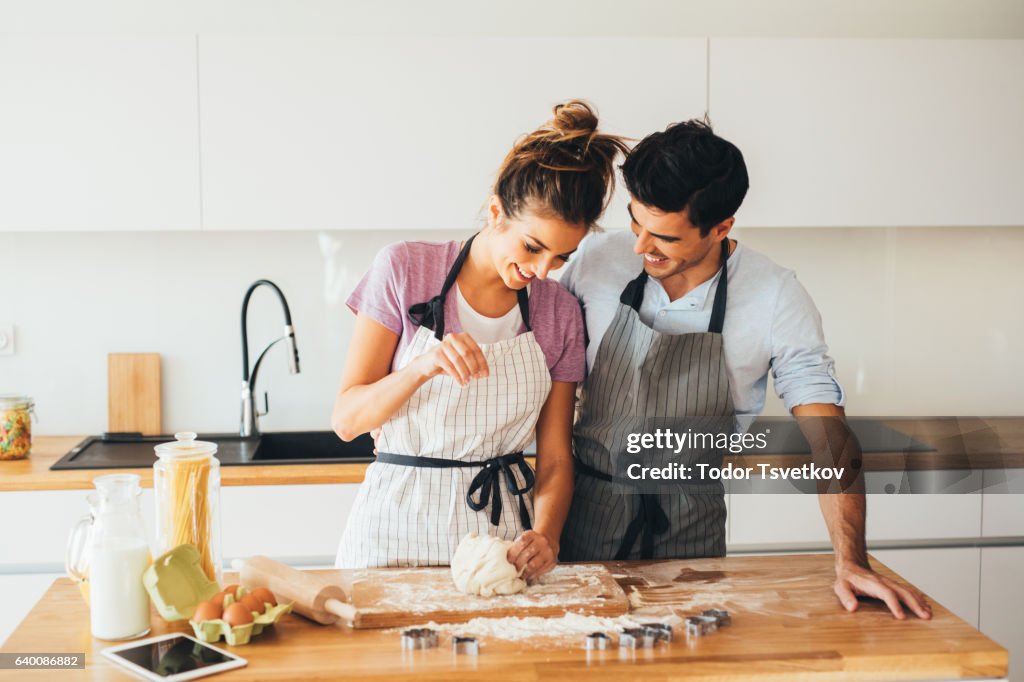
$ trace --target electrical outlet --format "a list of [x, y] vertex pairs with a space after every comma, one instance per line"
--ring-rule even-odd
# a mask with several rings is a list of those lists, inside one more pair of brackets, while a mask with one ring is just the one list
[[15, 355], [15, 349], [14, 324], [0, 324], [0, 356], [5, 355]]

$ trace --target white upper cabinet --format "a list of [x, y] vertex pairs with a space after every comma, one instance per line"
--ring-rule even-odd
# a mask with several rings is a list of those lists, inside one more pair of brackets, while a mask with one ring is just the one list
[[[496, 171], [515, 139], [550, 118], [552, 105], [570, 98], [586, 98], [599, 109], [602, 130], [639, 137], [679, 120], [703, 116], [706, 104], [706, 43], [703, 39], [349, 38], [326, 36], [201, 36], [199, 48], [204, 228], [211, 229], [470, 229], [477, 225]], [[626, 225], [622, 190], [604, 224]]]
[[195, 36], [72, 36], [0, 35], [0, 230], [106, 230], [195, 229], [200, 226], [198, 129]]
[[712, 39], [710, 45], [710, 115], [719, 133], [737, 144], [746, 156], [751, 176], [751, 192], [736, 218], [742, 226], [877, 226], [1024, 225], [1024, 40], [844, 40]]

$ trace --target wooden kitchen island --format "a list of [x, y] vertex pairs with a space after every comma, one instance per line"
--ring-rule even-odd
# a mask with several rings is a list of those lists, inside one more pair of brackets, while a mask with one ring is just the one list
[[[832, 555], [793, 555], [650, 562], [614, 562], [607, 564], [634, 604], [631, 616], [644, 622], [697, 614], [706, 607], [730, 610], [733, 624], [704, 637], [689, 640], [678, 625], [672, 643], [658, 643], [653, 649], [584, 651], [582, 635], [505, 640], [482, 636], [479, 656], [454, 655], [448, 633], [442, 631], [437, 650], [401, 651], [398, 631], [360, 630], [318, 625], [292, 614], [246, 646], [229, 648], [250, 661], [248, 667], [210, 679], [241, 680], [415, 679], [422, 680], [560, 680], [584, 677], [595, 680], [649, 679], [878, 680], [890, 679], [943, 680], [961, 678], [1005, 678], [1008, 670], [1007, 651], [935, 602], [933, 620], [895, 620], [881, 604], [863, 602], [857, 613], [845, 613], [832, 593]], [[85, 652], [86, 670], [0, 671], [0, 679], [129, 680], [133, 677], [98, 653], [109, 644], [90, 637], [88, 608], [69, 579], [56, 580], [0, 650], [22, 653]], [[153, 613], [152, 634], [191, 630], [187, 623], [167, 624]], [[888, 576], [896, 575], [875, 561], [875, 568]], [[340, 571], [319, 571], [340, 581]]]

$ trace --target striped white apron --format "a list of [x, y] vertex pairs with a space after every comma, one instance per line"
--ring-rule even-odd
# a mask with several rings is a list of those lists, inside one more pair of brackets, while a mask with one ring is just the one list
[[601, 341], [593, 366], [584, 384], [574, 436], [576, 471], [574, 495], [561, 540], [560, 561], [593, 561], [724, 556], [726, 511], [723, 486], [719, 481], [692, 493], [624, 494], [615, 490], [611, 473], [613, 444], [626, 442], [624, 436], [644, 420], [687, 417], [735, 417], [722, 341], [727, 295], [728, 240], [722, 240], [721, 269], [708, 332], [675, 335], [658, 332], [643, 324], [639, 316], [647, 275], [644, 271], [623, 290], [615, 317]]
[[[533, 441], [536, 422], [552, 385], [544, 353], [530, 329], [527, 292], [519, 291], [519, 304], [527, 331], [511, 339], [479, 345], [489, 367], [489, 376], [461, 387], [448, 375], [439, 375], [426, 382], [382, 427], [377, 440], [378, 459], [368, 467], [342, 537], [335, 565], [342, 568], [447, 565], [460, 540], [469, 532], [494, 535], [511, 541], [531, 526], [533, 472], [522, 458], [522, 450]], [[452, 267], [439, 296], [409, 311], [422, 325], [395, 365], [399, 369], [419, 355], [439, 345], [444, 333], [443, 304], [470, 249], [470, 238]]]

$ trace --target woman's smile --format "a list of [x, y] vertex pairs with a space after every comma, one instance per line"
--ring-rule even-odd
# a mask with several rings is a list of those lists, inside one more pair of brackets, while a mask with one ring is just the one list
[[514, 270], [519, 279], [527, 283], [531, 281], [536, 275], [528, 275], [522, 270], [518, 264], [514, 263], [513, 262]]

